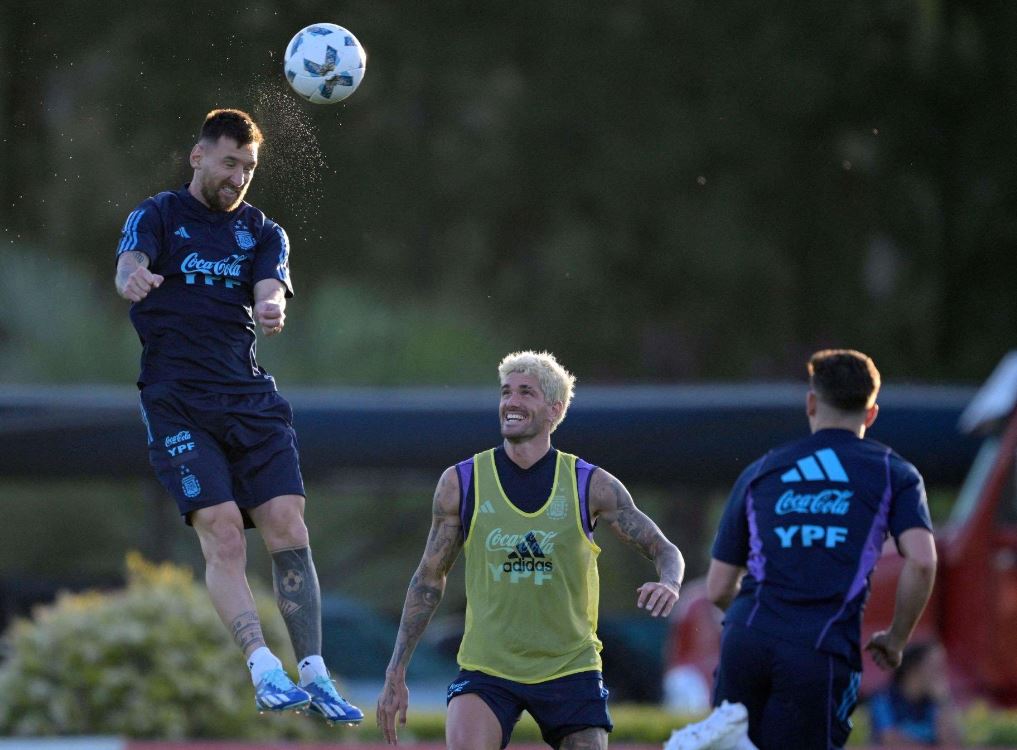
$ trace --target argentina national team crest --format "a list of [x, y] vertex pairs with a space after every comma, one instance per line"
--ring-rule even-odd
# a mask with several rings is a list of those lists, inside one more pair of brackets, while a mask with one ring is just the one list
[[193, 474], [189, 473], [185, 473], [182, 477], [181, 482], [182, 489], [186, 497], [191, 498], [197, 497], [201, 492], [201, 487], [197, 477]]
[[548, 508], [547, 515], [549, 519], [556, 520], [561, 520], [565, 518], [567, 514], [567, 501], [563, 498], [559, 497], [555, 497], [550, 503]]
[[234, 224], [234, 233], [237, 244], [240, 249], [246, 251], [254, 248], [256, 242], [251, 232], [247, 229], [238, 221]]

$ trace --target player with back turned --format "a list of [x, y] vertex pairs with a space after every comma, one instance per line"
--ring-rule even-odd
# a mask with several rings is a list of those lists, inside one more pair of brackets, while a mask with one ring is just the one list
[[[275, 381], [256, 361], [256, 328], [269, 337], [284, 330], [286, 298], [292, 296], [288, 239], [282, 228], [244, 200], [255, 171], [262, 134], [250, 116], [236, 109], [210, 111], [189, 156], [194, 178], [186, 186], [145, 199], [126, 219], [117, 251], [116, 290], [131, 303], [130, 316], [143, 346], [138, 384], [151, 462], [161, 483], [176, 501], [184, 521], [195, 528], [206, 563], [205, 579], [214, 607], [248, 662], [258, 710], [308, 709], [332, 722], [359, 723], [364, 715], [337, 693], [321, 655], [321, 608], [319, 587], [304, 519], [305, 496], [290, 405], [277, 391]], [[281, 662], [267, 647], [246, 575], [246, 528], [257, 527], [271, 555], [277, 601], [299, 664], [299, 686], [283, 671]]]
[[849, 736], [862, 667], [860, 639], [862, 611], [868, 594], [869, 578], [888, 536], [893, 536], [904, 562], [898, 581], [894, 615], [888, 629], [875, 634], [866, 647], [881, 668], [895, 668], [931, 593], [936, 567], [936, 555], [923, 480], [916, 468], [889, 448], [864, 436], [878, 414], [879, 373], [870, 358], [854, 350], [828, 350], [815, 353], [807, 364], [810, 380], [805, 404], [812, 435], [774, 449], [748, 467], [736, 482], [720, 523], [707, 576], [707, 595], [725, 611], [720, 664], [716, 674], [714, 706], [727, 701], [744, 704], [748, 711], [748, 736], [762, 750], [828, 750], [842, 747]]

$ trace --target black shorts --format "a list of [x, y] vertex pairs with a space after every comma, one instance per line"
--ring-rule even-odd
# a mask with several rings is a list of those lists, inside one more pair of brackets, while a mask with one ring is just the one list
[[794, 747], [803, 750], [826, 750], [843, 747], [852, 728], [851, 715], [857, 703], [860, 672], [854, 671], [844, 658], [817, 651], [811, 647], [785, 641], [775, 636], [737, 625], [726, 625], [722, 636], [721, 659], [716, 674], [713, 705], [725, 700], [743, 703], [748, 710], [750, 739], [761, 749]]
[[246, 511], [280, 495], [305, 495], [299, 463], [296, 435], [292, 425], [292, 411], [288, 402], [275, 391], [249, 394], [214, 393], [170, 383], [157, 383], [144, 388], [140, 393], [142, 416], [148, 430], [149, 459], [161, 483], [174, 498], [186, 523], [191, 523], [189, 514], [196, 510], [233, 500], [240, 507], [247, 529], [254, 526]]
[[514, 728], [524, 709], [534, 718], [546, 743], [557, 749], [564, 737], [577, 731], [592, 727], [600, 727], [609, 732], [614, 728], [606, 705], [609, 695], [599, 671], [586, 671], [534, 684], [521, 683], [470, 670], [461, 670], [454, 681], [448, 686], [447, 703], [460, 695], [474, 692], [488, 705], [497, 717], [502, 729], [502, 749], [507, 746]]

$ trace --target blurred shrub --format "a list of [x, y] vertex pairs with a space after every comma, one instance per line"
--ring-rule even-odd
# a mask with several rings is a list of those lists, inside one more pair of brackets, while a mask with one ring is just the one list
[[[380, 733], [369, 719], [360, 729], [328, 727], [323, 721], [292, 715], [258, 717], [253, 706], [253, 689], [237, 650], [214, 611], [205, 588], [194, 580], [190, 571], [170, 564], [154, 565], [135, 553], [127, 555], [127, 587], [117, 591], [61, 595], [53, 605], [38, 608], [32, 620], [18, 620], [5, 634], [0, 674], [0, 735], [29, 736], [86, 734], [169, 739], [329, 739], [377, 741]], [[615, 704], [610, 708], [615, 724], [611, 743], [659, 744], [666, 740], [672, 731], [699, 717], [677, 716], [654, 706]], [[998, 711], [979, 703], [967, 708], [961, 716], [970, 747], [1017, 746], [1017, 711]], [[268, 643], [293, 672], [292, 652], [270, 591], [255, 580], [252, 585]], [[416, 712], [411, 707], [408, 723], [399, 733], [405, 741], [441, 741], [444, 737], [445, 712]], [[514, 742], [541, 743], [538, 727], [526, 713], [513, 734]], [[858, 710], [850, 746], [864, 745], [869, 735], [865, 710]], [[371, 706], [360, 706], [370, 716]]]
[[971, 747], [1017, 747], [1017, 711], [1013, 710], [1002, 711], [991, 708], [983, 702], [976, 702], [963, 711], [961, 720], [965, 738]]
[[[5, 658], [0, 667], [0, 735], [38, 736], [42, 735], [105, 734], [144, 738], [256, 738], [270, 731], [276, 736], [306, 737], [316, 728], [306, 718], [291, 716], [256, 718], [252, 685], [238, 651], [213, 608], [205, 588], [193, 581], [190, 571], [168, 564], [152, 565], [135, 552], [127, 556], [127, 584], [124, 589], [107, 593], [61, 594], [53, 605], [37, 608], [33, 621], [19, 620], [6, 632]], [[292, 653], [270, 592], [255, 584], [255, 594], [267, 641], [277, 654], [292, 665]]]

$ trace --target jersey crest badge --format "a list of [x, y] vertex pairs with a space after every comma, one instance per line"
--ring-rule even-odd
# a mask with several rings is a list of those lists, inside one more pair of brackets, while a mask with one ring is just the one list
[[256, 242], [251, 232], [241, 226], [238, 221], [234, 228], [235, 237], [238, 247], [242, 250], [246, 251], [255, 247]]
[[186, 497], [191, 498], [197, 497], [201, 492], [201, 486], [196, 476], [189, 473], [183, 476], [181, 482], [183, 492]]
[[560, 497], [556, 497], [550, 502], [547, 513], [548, 518], [552, 520], [561, 520], [565, 518], [567, 514], [567, 507], [566, 500]]

